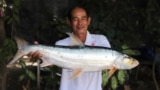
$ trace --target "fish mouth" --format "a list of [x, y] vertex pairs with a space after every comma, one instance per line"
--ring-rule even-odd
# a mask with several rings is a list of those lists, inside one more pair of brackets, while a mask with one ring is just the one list
[[133, 68], [139, 65], [139, 61], [134, 59], [135, 60], [131, 60], [133, 61], [129, 64], [133, 66]]
[[129, 57], [128, 59], [128, 57], [124, 59], [124, 63], [128, 65], [129, 66], [135, 67], [139, 65], [139, 61], [133, 58]]
[[133, 63], [134, 64], [137, 66], [139, 65], [139, 63], [136, 59]]

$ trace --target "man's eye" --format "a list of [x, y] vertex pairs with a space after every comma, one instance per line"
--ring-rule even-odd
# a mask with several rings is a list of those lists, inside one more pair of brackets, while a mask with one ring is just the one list
[[73, 21], [77, 21], [77, 19], [73, 19]]
[[77, 21], [78, 19], [77, 18], [73, 18], [72, 21]]
[[82, 18], [82, 20], [87, 20], [87, 18]]

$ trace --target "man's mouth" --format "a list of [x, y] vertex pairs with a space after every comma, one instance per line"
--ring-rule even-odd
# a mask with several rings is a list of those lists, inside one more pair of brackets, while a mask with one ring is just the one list
[[82, 26], [80, 26], [76, 28], [79, 29], [77, 30], [85, 28]]

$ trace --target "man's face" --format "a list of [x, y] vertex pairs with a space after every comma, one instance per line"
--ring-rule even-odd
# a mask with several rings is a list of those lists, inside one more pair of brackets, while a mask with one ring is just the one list
[[69, 22], [72, 27], [73, 31], [76, 35], [85, 34], [87, 33], [88, 26], [90, 23], [90, 17], [88, 17], [84, 9], [80, 8], [77, 8], [73, 10], [71, 15], [72, 15], [71, 21]]

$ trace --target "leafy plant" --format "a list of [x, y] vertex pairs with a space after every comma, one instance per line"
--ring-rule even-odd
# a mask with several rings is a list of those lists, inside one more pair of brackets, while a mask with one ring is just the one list
[[6, 78], [6, 74], [8, 71], [7, 69], [6, 71], [6, 66], [9, 61], [13, 56], [15, 53], [16, 49], [16, 45], [12, 39], [7, 38], [6, 40], [5, 38], [3, 45], [1, 45], [0, 50], [0, 77], [1, 85], [2, 83], [5, 89], [6, 82], [5, 84], [6, 80], [5, 82]]
[[21, 81], [27, 78], [32, 80], [36, 80], [36, 77], [34, 73], [33, 72], [26, 68], [26, 66], [25, 62], [24, 62], [20, 60], [19, 64], [21, 65], [23, 70], [24, 70], [25, 73], [20, 76], [19, 79]]
[[16, 46], [15, 42], [11, 39], [10, 40], [9, 38], [5, 40], [4, 45], [3, 44], [1, 48], [0, 46], [0, 56], [1, 54], [0, 59], [0, 63], [7, 62], [8, 62], [9, 59], [12, 58], [12, 57], [16, 50]]

